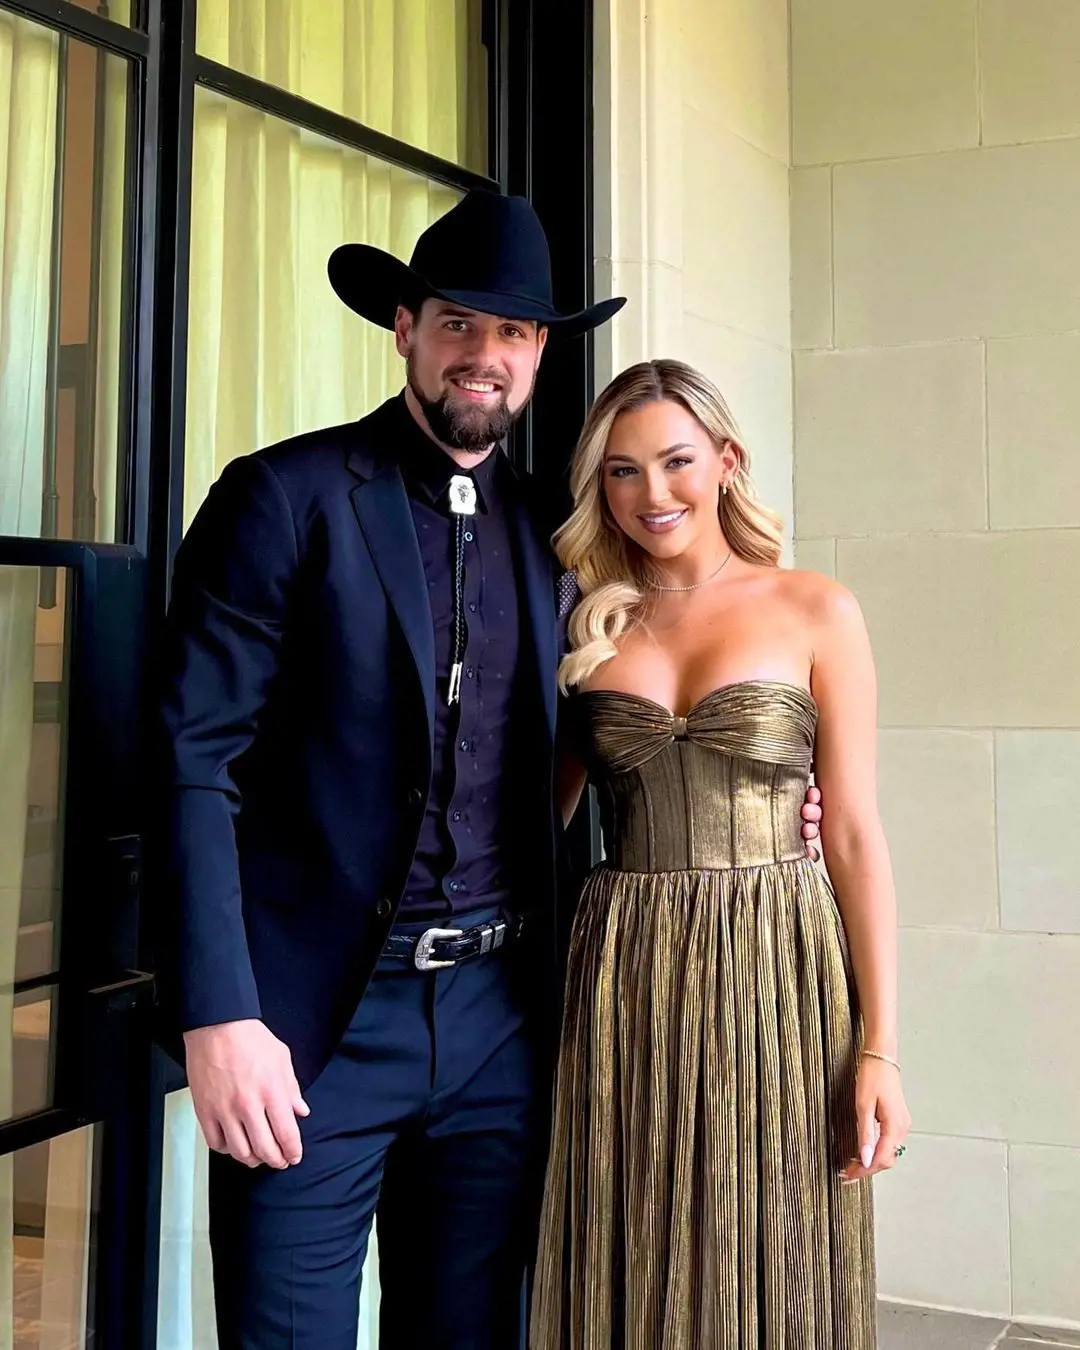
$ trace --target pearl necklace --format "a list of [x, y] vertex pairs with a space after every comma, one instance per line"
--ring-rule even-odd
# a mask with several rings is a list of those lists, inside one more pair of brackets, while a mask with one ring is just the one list
[[652, 589], [667, 592], [688, 592], [702, 587], [717, 577], [731, 559], [733, 553], [730, 551], [715, 570], [701, 581], [688, 585], [668, 585], [649, 580], [646, 584]]

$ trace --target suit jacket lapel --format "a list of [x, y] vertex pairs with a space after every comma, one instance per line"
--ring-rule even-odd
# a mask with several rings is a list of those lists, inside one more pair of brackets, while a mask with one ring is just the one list
[[424, 568], [408, 498], [400, 472], [396, 465], [385, 463], [375, 475], [351, 491], [352, 501], [381, 581], [404, 635], [416, 665], [423, 693], [428, 729], [429, 744], [433, 744], [434, 719], [435, 663], [434, 636]]
[[543, 536], [522, 500], [518, 496], [513, 508], [520, 549], [524, 594], [533, 636], [546, 717], [552, 739], [555, 734], [557, 699], [557, 683], [556, 676], [559, 658], [554, 582], [554, 560], [547, 539]]

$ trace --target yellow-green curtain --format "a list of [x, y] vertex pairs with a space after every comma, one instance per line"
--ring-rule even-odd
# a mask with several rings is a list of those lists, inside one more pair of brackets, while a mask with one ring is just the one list
[[483, 172], [487, 165], [486, 60], [481, 41], [482, 0], [202, 0], [197, 15], [197, 47], [200, 54], [260, 79], [440, 157]]
[[[372, 243], [407, 259], [420, 232], [458, 199], [454, 192], [206, 90], [197, 90], [193, 152], [184, 505], [187, 524], [227, 461], [302, 430], [359, 418], [402, 385], [402, 369], [390, 338], [345, 309], [330, 290], [325, 265], [334, 247], [347, 240]], [[458, 163], [479, 162], [483, 117], [482, 86], [470, 64], [478, 46], [477, 5], [470, 0], [199, 0], [199, 52]], [[216, 1344], [207, 1240], [205, 1148], [186, 1092], [170, 1098], [167, 1115], [158, 1350], [212, 1350]], [[377, 1250], [374, 1237], [364, 1277], [358, 1350], [377, 1345]]]
[[325, 264], [334, 247], [345, 240], [369, 241], [408, 258], [418, 234], [457, 199], [453, 192], [205, 90], [197, 91], [193, 169], [187, 408], [185, 442], [185, 521], [189, 521], [228, 459], [306, 429], [352, 419], [374, 407], [401, 383], [401, 370], [389, 335], [366, 324], [341, 305], [329, 287]]
[[[0, 13], [0, 534], [35, 535], [40, 532], [48, 334], [58, 48], [56, 37], [29, 22]], [[0, 991], [0, 1118], [12, 1110], [12, 994], [20, 913], [32, 728], [37, 576], [31, 569], [0, 568]], [[0, 1350], [11, 1350], [13, 1332], [12, 1158], [0, 1158]]]
[[126, 194], [125, 189], [127, 118], [130, 72], [127, 61], [103, 53], [104, 69], [103, 94], [104, 110], [102, 142], [95, 169], [101, 183], [101, 207], [97, 289], [98, 310], [95, 381], [94, 476], [97, 511], [95, 539], [102, 542], [114, 541], [116, 534], [116, 514], [119, 489], [118, 476], [121, 321], [123, 289]]

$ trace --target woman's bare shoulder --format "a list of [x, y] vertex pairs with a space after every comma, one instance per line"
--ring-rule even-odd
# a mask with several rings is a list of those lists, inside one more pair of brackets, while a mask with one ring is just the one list
[[776, 579], [779, 595], [789, 604], [798, 610], [805, 619], [818, 625], [843, 624], [862, 615], [857, 599], [849, 589], [828, 575], [815, 571], [779, 568]]

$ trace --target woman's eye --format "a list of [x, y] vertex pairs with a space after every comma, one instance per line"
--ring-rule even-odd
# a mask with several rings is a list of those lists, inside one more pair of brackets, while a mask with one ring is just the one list
[[611, 471], [612, 478], [623, 478], [637, 471], [631, 466], [616, 466]]
[[685, 457], [676, 457], [667, 462], [667, 469], [680, 468], [692, 463], [692, 459]]

